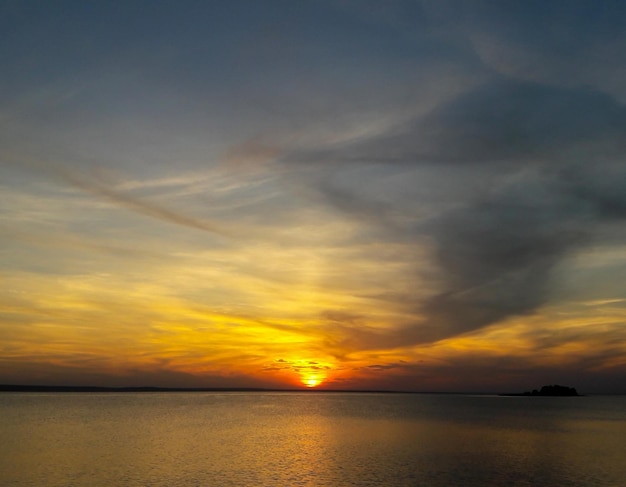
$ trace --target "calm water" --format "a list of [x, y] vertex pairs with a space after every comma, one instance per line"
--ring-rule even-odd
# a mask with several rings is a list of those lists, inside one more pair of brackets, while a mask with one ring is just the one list
[[436, 395], [314, 393], [139, 393], [73, 394], [1, 393], [0, 398], [0, 486], [301, 486], [626, 486], [626, 397], [543, 398]]

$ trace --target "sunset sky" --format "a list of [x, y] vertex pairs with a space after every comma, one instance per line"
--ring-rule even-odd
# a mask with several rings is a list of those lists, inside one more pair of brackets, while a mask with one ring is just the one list
[[72, 1], [2, 1], [0, 10], [0, 383], [126, 386], [253, 387], [513, 392], [555, 383], [576, 387], [581, 392], [626, 392], [626, 3], [622, 1], [380, 1], [376, 0]]

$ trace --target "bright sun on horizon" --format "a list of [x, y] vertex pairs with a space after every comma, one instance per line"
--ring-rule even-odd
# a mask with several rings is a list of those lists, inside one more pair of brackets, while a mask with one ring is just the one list
[[306, 387], [312, 388], [316, 387], [322, 383], [321, 379], [316, 377], [308, 377], [304, 379], [303, 378], [303, 382]]

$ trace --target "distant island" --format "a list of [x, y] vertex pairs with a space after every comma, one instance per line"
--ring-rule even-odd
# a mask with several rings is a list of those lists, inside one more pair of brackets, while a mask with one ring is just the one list
[[580, 396], [575, 388], [571, 387], [563, 386], [554, 384], [556, 385], [548, 385], [544, 386], [539, 390], [536, 389], [522, 393], [518, 394], [500, 394], [506, 396], [552, 396], [550, 397], [559, 396]]

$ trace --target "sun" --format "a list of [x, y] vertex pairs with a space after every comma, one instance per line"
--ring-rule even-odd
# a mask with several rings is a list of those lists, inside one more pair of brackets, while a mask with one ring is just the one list
[[332, 384], [332, 378], [333, 364], [322, 359], [312, 359], [292, 358], [279, 358], [275, 359], [271, 368], [273, 370], [288, 372], [290, 376], [288, 383], [292, 386], [303, 387], [310, 389], [317, 388], [329, 382]]
[[314, 388], [321, 384], [321, 379], [317, 377], [313, 376], [309, 376], [305, 378], [302, 381], [305, 386], [309, 388]]

